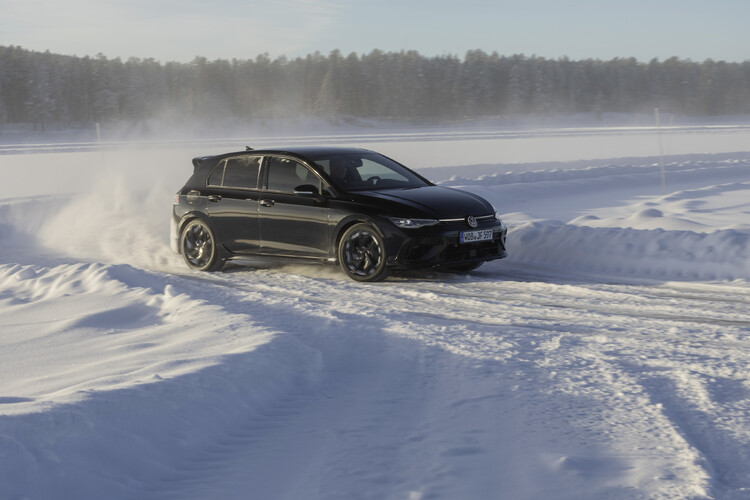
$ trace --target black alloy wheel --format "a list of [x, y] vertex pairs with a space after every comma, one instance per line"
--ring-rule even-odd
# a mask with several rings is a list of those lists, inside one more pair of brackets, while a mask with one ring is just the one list
[[380, 281], [386, 278], [389, 270], [386, 266], [386, 252], [383, 240], [376, 230], [367, 224], [361, 223], [354, 225], [346, 230], [340, 241], [338, 249], [338, 257], [340, 265], [346, 274], [351, 278], [357, 281], [370, 282]]
[[185, 261], [190, 268], [202, 271], [217, 271], [223, 266], [224, 262], [219, 256], [213, 233], [207, 223], [200, 219], [195, 219], [187, 224], [183, 230], [181, 238], [181, 250]]

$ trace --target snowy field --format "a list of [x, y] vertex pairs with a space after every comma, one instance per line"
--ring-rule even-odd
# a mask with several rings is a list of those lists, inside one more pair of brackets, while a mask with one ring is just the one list
[[[192, 170], [191, 157], [244, 148], [240, 140], [119, 144], [5, 144], [0, 147], [0, 453], [0, 499], [407, 499], [750, 499], [750, 127], [667, 127], [663, 132], [665, 186], [663, 190], [656, 130], [627, 128], [542, 130], [519, 133], [456, 132], [378, 133], [285, 138], [286, 144], [319, 142], [363, 146], [388, 154], [441, 183], [477, 192], [496, 204], [509, 224], [509, 257], [464, 276], [431, 272], [393, 277], [380, 284], [353, 283], [335, 268], [295, 266], [228, 267], [218, 274], [193, 273], [167, 248], [168, 216], [173, 196]], [[252, 146], [276, 145], [275, 141], [260, 138]]]

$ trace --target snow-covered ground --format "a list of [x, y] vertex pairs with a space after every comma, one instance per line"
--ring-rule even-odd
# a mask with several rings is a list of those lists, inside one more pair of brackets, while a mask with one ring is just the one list
[[191, 273], [167, 245], [168, 213], [174, 193], [191, 171], [191, 157], [242, 148], [243, 142], [109, 144], [101, 152], [90, 145], [6, 145], [0, 148], [0, 415], [0, 499], [513, 499], [750, 498], [750, 128], [734, 126], [667, 129], [663, 132], [665, 185], [664, 191], [654, 129], [574, 129], [496, 133], [388, 133], [284, 138], [288, 142], [319, 142], [361, 145], [387, 153], [443, 184], [478, 192], [500, 208], [511, 228], [508, 260], [491, 263], [464, 277], [433, 272], [394, 277], [380, 284], [355, 284], [333, 267], [228, 267], [218, 274]]

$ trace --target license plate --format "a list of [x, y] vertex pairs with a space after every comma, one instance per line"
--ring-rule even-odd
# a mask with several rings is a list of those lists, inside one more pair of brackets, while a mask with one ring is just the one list
[[493, 240], [493, 230], [480, 230], [478, 231], [466, 231], [460, 233], [460, 243], [470, 243], [484, 241]]

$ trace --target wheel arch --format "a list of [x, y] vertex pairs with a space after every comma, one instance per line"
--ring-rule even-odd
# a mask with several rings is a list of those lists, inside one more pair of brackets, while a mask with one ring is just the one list
[[373, 217], [362, 214], [352, 214], [339, 222], [332, 234], [332, 247], [337, 256], [338, 251], [338, 247], [345, 232], [351, 227], [357, 224], [364, 223], [369, 225], [377, 231], [381, 238], [385, 239], [387, 236], [379, 224]]
[[[209, 217], [204, 213], [199, 211], [191, 211], [184, 214], [177, 223], [176, 228], [177, 246], [180, 254], [183, 254], [181, 242], [184, 229], [191, 222], [197, 219], [200, 219], [209, 226], [209, 227], [215, 235], [215, 229]], [[217, 243], [217, 248], [222, 258], [226, 258], [223, 245]]]
[[388, 253], [386, 247], [386, 239], [382, 229], [372, 219], [366, 218], [362, 220], [352, 220], [352, 223], [342, 225], [342, 233], [337, 239], [338, 243], [336, 247], [338, 264], [345, 274], [355, 281], [364, 282], [375, 282], [384, 280], [389, 275]]
[[[217, 271], [221, 269], [228, 258], [222, 244], [217, 240], [214, 228], [209, 217], [202, 213], [187, 213], [180, 219], [178, 228], [179, 242], [179, 248], [180, 252], [189, 267], [202, 271]], [[212, 256], [204, 263], [192, 262], [191, 260], [183, 249], [186, 229], [194, 223], [205, 226], [211, 240]]]
[[193, 220], [198, 219], [202, 219], [208, 226], [213, 228], [209, 217], [207, 217], [204, 213], [197, 211], [191, 211], [184, 214], [179, 220], [177, 227], [177, 232], [178, 236], [181, 236], [182, 232], [187, 224]]

